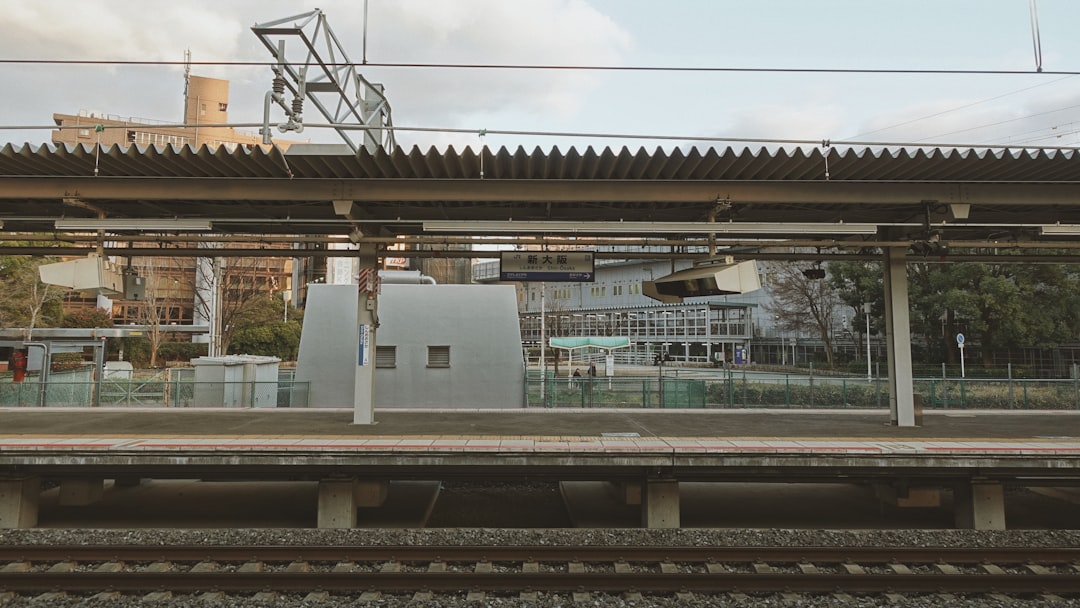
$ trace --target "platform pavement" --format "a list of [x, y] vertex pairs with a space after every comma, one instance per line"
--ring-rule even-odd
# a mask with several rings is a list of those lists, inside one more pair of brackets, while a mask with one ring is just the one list
[[318, 527], [356, 526], [356, 507], [365, 501], [380, 504], [392, 480], [517, 479], [589, 480], [628, 483], [636, 489], [644, 526], [679, 527], [679, 483], [692, 481], [865, 482], [903, 489], [918, 478], [936, 494], [945, 482], [964, 486], [957, 520], [988, 529], [1004, 528], [1004, 484], [1034, 479], [1041, 485], [1080, 484], [1080, 412], [942, 412], [925, 415], [919, 427], [894, 427], [887, 411], [723, 410], [377, 410], [374, 425], [353, 425], [351, 410], [109, 409], [0, 409], [0, 468], [10, 472], [0, 485], [0, 528], [34, 526], [37, 478], [58, 478], [74, 504], [89, 504], [101, 498], [104, 479], [145, 478], [256, 480], [319, 479]]
[[624, 436], [657, 437], [858, 438], [923, 440], [969, 438], [992, 439], [1080, 439], [1080, 411], [1031, 411], [947, 410], [926, 412], [920, 427], [894, 427], [886, 410], [646, 410], [634, 409], [420, 410], [376, 409], [374, 425], [353, 425], [351, 409], [202, 409], [60, 408], [46, 409], [0, 408], [0, 435], [75, 436], [304, 436], [327, 437], [463, 436], [478, 437], [581, 437]]

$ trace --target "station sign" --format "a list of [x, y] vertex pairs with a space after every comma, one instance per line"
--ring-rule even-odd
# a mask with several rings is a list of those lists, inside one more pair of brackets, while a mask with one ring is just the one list
[[500, 258], [500, 281], [594, 282], [595, 272], [594, 252], [568, 251], [503, 251]]

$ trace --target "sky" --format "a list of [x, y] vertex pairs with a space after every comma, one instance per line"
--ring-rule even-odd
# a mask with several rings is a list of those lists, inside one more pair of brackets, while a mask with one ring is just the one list
[[[760, 143], [697, 140], [693, 138], [887, 143], [926, 146], [945, 143], [978, 146], [1080, 146], [1080, 77], [1059, 72], [1080, 72], [1080, 1], [1037, 0], [1042, 73], [1037, 72], [1029, 0], [575, 0], [368, 0], [366, 51], [362, 0], [322, 0], [319, 5], [352, 61], [369, 63], [474, 64], [770, 69], [1017, 71], [1021, 74], [931, 74], [726, 71], [548, 70], [493, 70], [364, 66], [360, 71], [368, 80], [384, 84], [396, 127], [466, 130], [462, 133], [400, 131], [397, 143], [412, 148], [479, 146], [540, 149], [703, 146], [761, 147]], [[128, 60], [181, 62], [187, 48], [195, 62], [270, 61], [270, 55], [250, 29], [252, 25], [308, 12], [316, 7], [285, 0], [8, 0], [0, 14], [0, 60]], [[0, 62], [4, 93], [0, 142], [43, 144], [50, 131], [10, 128], [52, 125], [52, 114], [92, 110], [116, 115], [181, 122], [184, 67], [180, 65], [141, 66], [32, 64]], [[263, 97], [273, 76], [266, 66], [194, 65], [191, 73], [230, 80], [229, 122], [261, 122]], [[332, 130], [311, 128], [279, 137], [329, 143], [340, 141]], [[561, 134], [557, 136], [498, 134], [507, 130]], [[326, 122], [308, 107], [307, 122]], [[610, 138], [589, 134], [659, 136]]]

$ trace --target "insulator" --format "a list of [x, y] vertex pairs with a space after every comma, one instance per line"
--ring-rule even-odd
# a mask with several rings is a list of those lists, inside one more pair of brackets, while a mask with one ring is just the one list
[[294, 115], [298, 115], [302, 114], [303, 110], [303, 97], [294, 97], [292, 100], [292, 111]]
[[284, 93], [285, 89], [285, 81], [283, 77], [279, 75], [276, 75], [273, 81], [272, 89], [275, 95], [280, 95]]

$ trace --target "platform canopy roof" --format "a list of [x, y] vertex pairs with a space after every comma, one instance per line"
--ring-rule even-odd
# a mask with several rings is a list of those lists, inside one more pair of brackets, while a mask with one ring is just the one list
[[611, 350], [619, 348], [629, 347], [631, 344], [629, 337], [607, 336], [579, 336], [577, 337], [555, 337], [549, 338], [549, 345], [553, 348], [569, 350], [573, 350], [591, 347], [606, 350]]
[[1033, 242], [1080, 247], [1080, 155], [1073, 151], [913, 149], [749, 149], [718, 148], [541, 150], [405, 149], [347, 152], [334, 145], [294, 145], [286, 151], [276, 147], [109, 147], [6, 144], [0, 150], [0, 219], [4, 233], [73, 234], [98, 227], [110, 232], [211, 233], [258, 238], [274, 235], [355, 235], [358, 239], [405, 235], [434, 237], [461, 234], [475, 236], [602, 235], [647, 238], [791, 239], [820, 244], [870, 245], [908, 241], [944, 241], [995, 246]]

